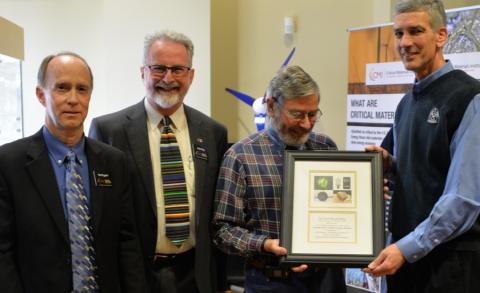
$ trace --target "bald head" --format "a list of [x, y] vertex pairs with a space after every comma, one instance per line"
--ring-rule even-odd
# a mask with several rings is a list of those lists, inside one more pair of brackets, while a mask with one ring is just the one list
[[48, 66], [51, 61], [55, 58], [64, 56], [68, 57], [72, 57], [80, 59], [83, 62], [89, 73], [91, 85], [92, 89], [93, 87], [93, 75], [90, 67], [84, 58], [77, 54], [73, 52], [65, 51], [63, 51], [56, 54], [49, 55], [45, 57], [42, 61], [37, 74], [37, 84], [41, 87], [45, 87], [46, 77]]

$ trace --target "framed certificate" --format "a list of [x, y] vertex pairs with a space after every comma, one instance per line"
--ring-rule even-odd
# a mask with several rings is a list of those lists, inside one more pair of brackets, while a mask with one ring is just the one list
[[377, 152], [327, 151], [286, 151], [284, 167], [284, 186], [282, 202], [281, 237], [281, 246], [287, 248], [288, 252], [282, 259], [282, 263], [312, 263], [330, 266], [337, 265], [347, 267], [363, 267], [374, 259], [384, 246], [384, 215], [382, 153]]

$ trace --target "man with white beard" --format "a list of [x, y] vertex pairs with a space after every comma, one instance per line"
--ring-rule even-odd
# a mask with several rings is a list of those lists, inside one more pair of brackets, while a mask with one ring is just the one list
[[290, 66], [281, 70], [270, 83], [267, 93], [267, 110], [270, 121], [266, 130], [254, 134], [233, 145], [225, 154], [218, 180], [213, 221], [216, 229], [214, 241], [219, 248], [230, 254], [237, 254], [246, 258], [245, 283], [245, 292], [298, 292], [338, 293], [345, 292], [345, 285], [341, 269], [309, 267], [304, 264], [290, 269], [278, 266], [279, 257], [287, 253], [286, 249], [279, 245], [284, 154], [284, 149], [313, 150], [337, 150], [336, 144], [327, 136], [312, 132], [313, 127], [321, 113], [319, 108], [320, 96], [318, 85], [300, 66]]
[[[225, 273], [223, 258], [212, 244], [210, 232], [210, 224], [216, 180], [220, 163], [227, 146], [227, 131], [223, 126], [198, 111], [183, 104], [184, 99], [192, 82], [195, 70], [192, 68], [193, 44], [187, 36], [173, 31], [165, 31], [146, 36], [141, 74], [146, 90], [145, 99], [134, 105], [115, 113], [93, 119], [89, 135], [123, 150], [129, 159], [133, 180], [132, 184], [135, 213], [144, 257], [146, 276], [151, 288], [150, 292], [217, 292], [217, 283], [224, 284], [222, 278], [217, 278], [217, 271]], [[164, 160], [174, 160], [173, 165], [168, 165]], [[177, 198], [178, 193], [182, 193], [182, 199]], [[170, 158], [175, 151], [176, 158]]]

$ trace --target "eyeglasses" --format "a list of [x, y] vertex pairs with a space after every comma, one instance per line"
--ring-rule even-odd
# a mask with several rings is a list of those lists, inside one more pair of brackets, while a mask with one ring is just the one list
[[147, 65], [147, 66], [154, 75], [162, 77], [166, 75], [168, 71], [169, 70], [170, 70], [172, 75], [177, 78], [185, 76], [187, 72], [191, 70], [191, 68], [186, 66], [179, 65], [169, 66], [160, 64], [156, 64], [154, 65]]
[[[307, 118], [310, 122], [313, 122], [320, 118], [323, 114], [323, 113], [319, 108], [315, 111], [310, 112], [306, 112], [293, 110], [288, 110], [281, 107], [280, 109], [286, 113], [289, 118], [296, 121], [296, 122], [300, 122], [304, 120], [306, 116]], [[272, 98], [280, 107], [281, 105], [277, 98], [273, 97]]]
[[282, 107], [282, 110], [286, 113], [289, 118], [296, 121], [296, 122], [300, 122], [304, 120], [306, 116], [307, 118], [310, 122], [311, 122], [315, 121], [320, 118], [323, 114], [321, 110], [319, 108], [315, 111], [310, 112], [306, 112], [291, 110], [283, 109]]

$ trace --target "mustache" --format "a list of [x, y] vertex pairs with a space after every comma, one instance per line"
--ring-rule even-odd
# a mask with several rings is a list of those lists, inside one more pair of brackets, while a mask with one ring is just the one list
[[293, 130], [298, 133], [305, 134], [306, 134], [310, 133], [313, 129], [313, 125], [314, 127], [313, 123], [309, 129], [298, 126], [292, 127], [292, 131]]
[[154, 85], [156, 86], [154, 87], [160, 87], [166, 89], [164, 90], [169, 90], [174, 88], [178, 88], [180, 85], [176, 82], [175, 81], [170, 83], [166, 83], [165, 81], [160, 81]]

